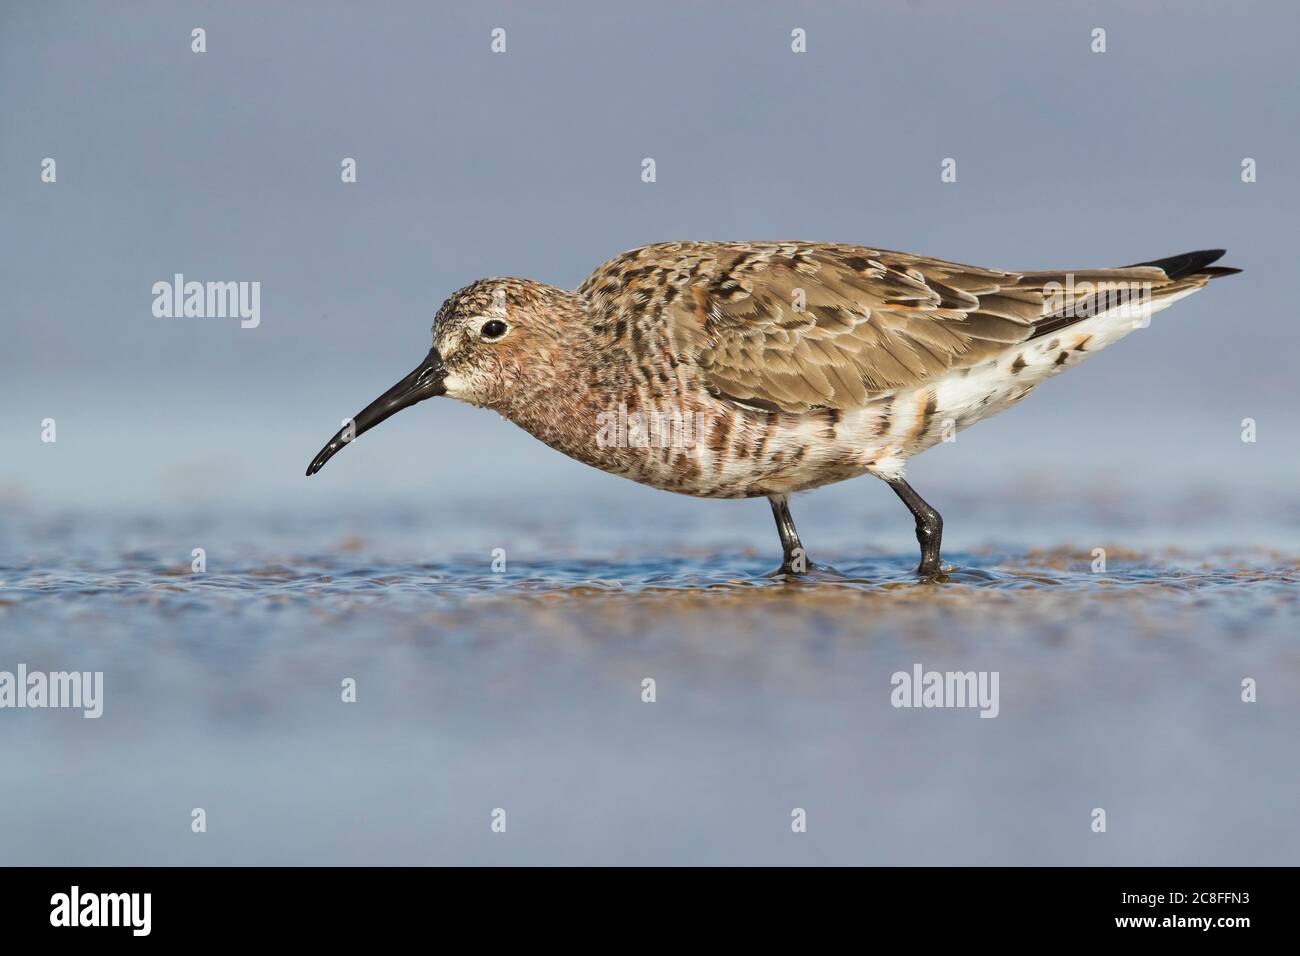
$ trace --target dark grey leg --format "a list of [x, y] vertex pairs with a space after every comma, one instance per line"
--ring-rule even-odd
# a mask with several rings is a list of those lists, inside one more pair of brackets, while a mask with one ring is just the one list
[[921, 560], [917, 570], [918, 574], [929, 577], [938, 573], [943, 522], [939, 513], [919, 496], [905, 480], [899, 479], [887, 482], [910, 511], [916, 520], [916, 534], [921, 552]]
[[801, 574], [807, 571], [809, 565], [788, 507], [788, 498], [783, 495], [772, 495], [769, 499], [783, 548], [783, 562], [780, 570], [785, 573]]

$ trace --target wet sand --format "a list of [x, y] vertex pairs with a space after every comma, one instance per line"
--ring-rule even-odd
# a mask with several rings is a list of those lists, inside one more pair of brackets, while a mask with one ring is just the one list
[[[1297, 560], [1274, 548], [1107, 548], [1106, 570], [1093, 570], [1092, 545], [1046, 549], [994, 547], [949, 553], [945, 583], [917, 583], [909, 549], [860, 556], [833, 538], [813, 559], [827, 566], [798, 582], [771, 575], [774, 542], [712, 530], [670, 550], [591, 529], [576, 537], [558, 520], [520, 534], [501, 574], [491, 571], [491, 547], [465, 548], [477, 533], [400, 515], [353, 530], [327, 518], [96, 519], [26, 515], [7, 519], [0, 574], [0, 667], [104, 672], [104, 716], [90, 721], [74, 711], [0, 711], [6, 758], [0, 774], [0, 843], [7, 863], [807, 863], [1286, 864], [1300, 859], [1300, 834], [1289, 819], [1300, 784]], [[893, 707], [893, 674], [923, 670], [999, 673], [998, 716], [982, 720], [977, 709]], [[460, 547], [439, 560], [411, 559], [432, 538]], [[205, 573], [191, 572], [190, 543], [207, 541]], [[207, 811], [208, 833], [190, 832], [192, 808]], [[507, 833], [490, 831], [494, 809], [506, 810]], [[807, 833], [790, 831], [795, 808], [807, 812]], [[1097, 807], [1107, 810], [1106, 833], [1090, 830]], [[341, 701], [344, 679], [356, 680], [356, 703]], [[1258, 701], [1242, 702], [1245, 678], [1257, 682]]]

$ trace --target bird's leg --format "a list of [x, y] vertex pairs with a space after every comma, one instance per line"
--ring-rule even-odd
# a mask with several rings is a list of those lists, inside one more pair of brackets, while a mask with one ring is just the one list
[[801, 543], [789, 509], [787, 495], [771, 495], [769, 499], [783, 548], [783, 561], [780, 571], [784, 573], [802, 574], [808, 570], [809, 563]]
[[937, 511], [919, 496], [907, 482], [900, 478], [887, 482], [912, 513], [916, 522], [916, 534], [921, 552], [921, 560], [917, 570], [918, 574], [929, 578], [936, 575], [939, 569], [940, 550], [943, 524], [942, 519]]

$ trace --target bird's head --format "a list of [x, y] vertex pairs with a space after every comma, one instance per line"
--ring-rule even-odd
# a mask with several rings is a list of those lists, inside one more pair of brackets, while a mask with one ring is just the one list
[[563, 369], [584, 339], [588, 328], [585, 303], [579, 295], [533, 281], [513, 278], [490, 278], [477, 281], [450, 296], [438, 310], [432, 328], [432, 348], [414, 370], [348, 421], [311, 462], [306, 475], [314, 475], [344, 445], [399, 411], [428, 398], [445, 395], [478, 406], [493, 408], [509, 418], [513, 407], [522, 402], [544, 400], [549, 392], [563, 386]]

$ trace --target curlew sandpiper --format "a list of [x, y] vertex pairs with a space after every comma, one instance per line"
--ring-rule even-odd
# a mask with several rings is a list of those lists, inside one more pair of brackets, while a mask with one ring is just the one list
[[403, 408], [441, 394], [496, 411], [550, 446], [588, 465], [661, 489], [708, 498], [769, 498], [783, 547], [783, 571], [794, 574], [809, 567], [789, 509], [789, 495], [870, 472], [888, 483], [915, 518], [922, 577], [939, 573], [942, 518], [903, 478], [906, 459], [1023, 399], [1036, 385], [1145, 324], [1151, 315], [1235, 269], [1212, 266], [1223, 250], [1198, 251], [1119, 268], [1048, 272], [1011, 272], [850, 245], [801, 242], [671, 242], [637, 248], [602, 264], [574, 292], [519, 278], [483, 278], [448, 297], [433, 320], [433, 346], [416, 369], [356, 415], [317, 455], [306, 472], [312, 476], [345, 444]]

